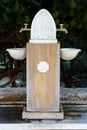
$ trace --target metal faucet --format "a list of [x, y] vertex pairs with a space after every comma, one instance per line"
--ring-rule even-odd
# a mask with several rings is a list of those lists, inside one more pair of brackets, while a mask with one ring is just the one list
[[24, 23], [24, 28], [22, 28], [18, 31], [21, 33], [24, 31], [30, 31], [32, 29], [28, 28], [28, 24], [26, 23]]
[[62, 31], [63, 32], [68, 33], [67, 29], [62, 27], [64, 26], [63, 25], [65, 24], [59, 24], [60, 26], [60, 28], [56, 30], [58, 31]]

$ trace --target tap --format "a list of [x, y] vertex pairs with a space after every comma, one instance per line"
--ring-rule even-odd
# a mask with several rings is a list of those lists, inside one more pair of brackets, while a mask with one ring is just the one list
[[63, 32], [68, 33], [67, 29], [62, 27], [64, 26], [63, 25], [65, 24], [59, 24], [60, 26], [60, 28], [56, 30], [58, 31], [62, 31]]
[[28, 28], [28, 24], [26, 23], [24, 23], [24, 28], [22, 28], [18, 31], [21, 33], [24, 31], [30, 31], [30, 28]]

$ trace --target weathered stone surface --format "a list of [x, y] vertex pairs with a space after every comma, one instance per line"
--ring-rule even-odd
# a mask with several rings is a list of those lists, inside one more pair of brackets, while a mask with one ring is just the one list
[[24, 87], [20, 88], [22, 87], [12, 88], [9, 87], [5, 88], [0, 88], [0, 102], [4, 101], [2, 102], [13, 101], [25, 101], [26, 99], [26, 91], [25, 93], [26, 89], [25, 91], [26, 88]]
[[[75, 104], [80, 104], [78, 103], [83, 104], [87, 104], [87, 88], [63, 88], [61, 87], [60, 101], [65, 104], [68, 104], [66, 103], [70, 104], [74, 103]], [[20, 87], [14, 88], [8, 87], [6, 88], [0, 88], [0, 102], [16, 101], [21, 101], [19, 102], [25, 101], [26, 103], [26, 87]]]

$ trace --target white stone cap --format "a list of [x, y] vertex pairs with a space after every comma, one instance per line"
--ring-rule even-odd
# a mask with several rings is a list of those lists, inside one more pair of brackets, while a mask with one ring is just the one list
[[56, 25], [54, 20], [50, 13], [45, 9], [41, 9], [35, 16], [32, 22], [31, 29], [31, 37], [29, 41], [29, 43], [57, 43], [56, 34]]
[[30, 43], [34, 43], [39, 44], [37, 43], [42, 44], [42, 43], [46, 44], [51, 43], [49, 44], [53, 43], [51, 44], [56, 43], [58, 43], [57, 39], [53, 40], [34, 40], [30, 39], [29, 42]]

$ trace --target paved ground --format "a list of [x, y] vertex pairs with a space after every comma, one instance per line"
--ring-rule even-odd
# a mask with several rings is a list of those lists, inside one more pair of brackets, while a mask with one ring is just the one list
[[67, 130], [71, 129], [72, 130], [72, 129], [77, 130], [77, 129], [80, 130], [85, 130], [85, 129], [87, 130], [87, 105], [65, 105], [63, 106], [64, 110], [64, 119], [62, 120], [23, 120], [22, 117], [22, 111], [24, 106], [14, 106], [10, 105], [12, 106], [1, 106], [0, 109], [0, 130], [17, 130], [15, 129], [20, 130], [53, 130], [57, 129], [62, 130], [62, 129]]
[[[80, 126], [81, 130], [83, 128], [85, 127], [80, 125], [86, 125], [85, 129], [86, 128], [87, 130], [87, 88], [76, 88], [78, 89], [72, 88], [71, 89], [65, 88], [61, 88], [61, 103], [63, 104], [64, 114], [64, 119], [62, 120], [27, 120], [27, 121], [22, 119], [22, 112], [26, 102], [25, 100], [26, 98], [26, 94], [25, 96], [26, 91], [25, 88], [11, 88], [7, 87], [9, 88], [0, 89], [0, 130], [15, 130], [15, 127], [19, 129], [16, 130], [28, 130], [28, 129], [32, 130], [31, 127], [32, 127], [38, 130], [40, 129], [41, 130], [41, 127], [45, 126], [44, 129], [46, 128], [51, 130], [52, 129], [62, 129], [63, 127], [67, 129], [71, 128], [70, 127], [66, 127], [66, 125], [70, 124], [72, 129], [75, 128], [72, 124]], [[8, 126], [6, 125], [11, 124], [13, 125], [7, 129]], [[22, 104], [23, 102], [23, 105], [12, 105], [15, 104]], [[10, 105], [5, 105], [7, 104], [12, 104]], [[85, 104], [83, 105], [79, 105], [80, 104]], [[18, 127], [15, 125], [19, 125]], [[5, 127], [6, 129], [3, 128]], [[78, 105], [76, 105], [77, 103]], [[13, 126], [14, 124], [14, 128]]]
[[23, 106], [6, 106], [8, 107], [4, 106], [1, 106], [0, 109], [0, 123], [37, 123], [37, 122], [42, 124], [44, 123], [48, 124], [49, 123], [55, 123], [53, 124], [58, 123], [87, 123], [87, 106], [85, 105], [65, 105], [63, 106], [64, 110], [65, 119], [63, 120], [29, 120], [25, 121], [27, 120], [22, 120], [22, 114]]
[[23, 107], [13, 107], [15, 106], [11, 107], [13, 106], [5, 107], [7, 106], [4, 106], [0, 107], [0, 123], [20, 123], [24, 122], [22, 119], [22, 113]]

